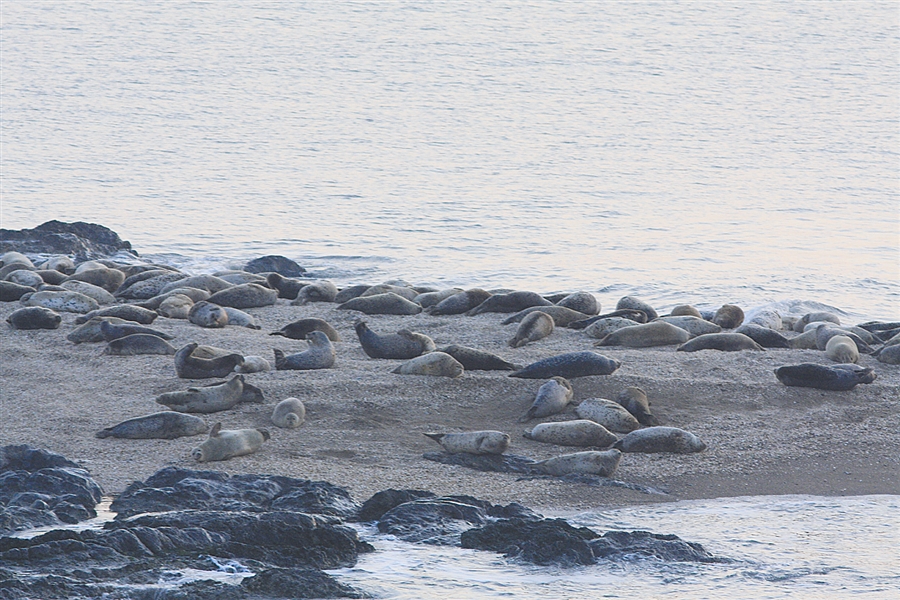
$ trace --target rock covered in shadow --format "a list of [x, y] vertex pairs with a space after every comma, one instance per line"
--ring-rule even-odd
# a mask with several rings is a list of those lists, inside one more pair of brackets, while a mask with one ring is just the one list
[[384, 513], [403, 503], [422, 498], [433, 498], [437, 495], [429, 491], [421, 490], [404, 490], [388, 489], [376, 493], [363, 504], [358, 513], [358, 520], [362, 522], [375, 521], [381, 518]]
[[123, 251], [137, 256], [137, 252], [133, 251], [130, 243], [122, 240], [115, 232], [101, 225], [82, 222], [66, 223], [55, 220], [51, 220], [31, 229], [14, 230], [0, 229], [0, 253], [16, 251], [28, 254], [62, 254], [76, 257], [79, 261], [84, 260], [109, 257]]
[[249, 261], [242, 270], [252, 273], [264, 273], [273, 272], [285, 277], [301, 277], [307, 270], [294, 261], [283, 256], [279, 255], [267, 255]]

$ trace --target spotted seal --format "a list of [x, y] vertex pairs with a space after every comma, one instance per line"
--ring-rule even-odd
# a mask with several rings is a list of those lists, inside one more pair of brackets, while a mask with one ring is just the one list
[[124, 324], [135, 323], [132, 321], [128, 321], [115, 317], [94, 317], [87, 322], [79, 326], [67, 335], [66, 339], [76, 344], [85, 343], [92, 343], [105, 341], [101, 328], [103, 322], [107, 322], [118, 325]]
[[655, 322], [667, 322], [688, 332], [693, 336], [696, 336], [711, 333], [720, 333], [723, 328], [711, 322], [695, 316], [664, 316], [658, 318]]
[[508, 375], [511, 377], [541, 379], [546, 379], [557, 375], [569, 379], [586, 376], [597, 375], [609, 375], [619, 368], [620, 362], [591, 351], [582, 351], [561, 354], [534, 362], [515, 372]]
[[265, 429], [255, 429], [223, 430], [221, 423], [216, 423], [211, 429], [208, 439], [192, 450], [191, 455], [198, 462], [220, 461], [257, 452], [264, 442], [270, 439], [270, 433]]
[[257, 330], [261, 329], [261, 327], [254, 316], [241, 310], [231, 307], [223, 307], [228, 317], [227, 324]]
[[231, 409], [241, 401], [245, 379], [242, 375], [234, 375], [226, 382], [203, 387], [191, 387], [186, 390], [163, 393], [154, 400], [159, 404], [166, 406], [175, 411], [185, 413], [200, 413], [207, 414]]
[[611, 333], [617, 330], [638, 325], [638, 323], [633, 320], [622, 317], [608, 317], [596, 320], [589, 325], [584, 329], [584, 333], [588, 336], [593, 338], [602, 339]]
[[431, 316], [453, 315], [465, 313], [479, 305], [492, 295], [491, 293], [479, 288], [473, 288], [453, 295], [441, 301], [432, 307], [428, 312]]
[[447, 289], [431, 292], [420, 293], [411, 300], [426, 309], [434, 306], [445, 299], [462, 292], [463, 290], [459, 288], [447, 288]]
[[100, 306], [115, 304], [117, 300], [110, 292], [98, 286], [85, 282], [77, 280], [73, 280], [64, 282], [59, 286], [66, 290], [79, 293], [94, 299]]
[[137, 333], [118, 338], [109, 341], [103, 352], [104, 355], [126, 356], [147, 355], [172, 355], [176, 354], [177, 350], [165, 340], [155, 335], [141, 333]]
[[109, 342], [118, 339], [135, 334], [142, 334], [153, 335], [165, 340], [171, 340], [175, 337], [162, 331], [160, 331], [117, 319], [118, 323], [113, 322], [107, 318], [98, 318], [98, 328], [103, 341]]
[[692, 305], [682, 304], [684, 305], [678, 305], [672, 308], [669, 316], [691, 316], [699, 318], [702, 318], [702, 315], [698, 309]]
[[649, 319], [646, 313], [637, 309], [617, 309], [617, 310], [607, 313], [580, 320], [570, 322], [566, 327], [578, 330], [587, 328], [592, 324], [603, 319], [615, 318], [615, 317], [628, 319], [638, 324], [647, 323]]
[[574, 392], [571, 383], [563, 377], [555, 376], [539, 387], [535, 400], [525, 414], [518, 421], [525, 422], [535, 418], [540, 418], [563, 412], [572, 400]]
[[730, 304], [725, 304], [717, 310], [712, 320], [716, 324], [725, 329], [734, 329], [740, 326], [744, 319], [744, 312], [740, 307]]
[[583, 447], [587, 446], [600, 447], [609, 447], [617, 441], [618, 437], [596, 422], [584, 419], [577, 420], [539, 424], [530, 431], [526, 431], [523, 435], [526, 439], [558, 445]]
[[181, 287], [185, 287], [201, 289], [207, 292], [211, 295], [235, 287], [234, 284], [212, 275], [198, 275], [196, 276], [191, 276], [176, 280], [167, 284], [161, 288], [159, 294], [164, 294]]
[[634, 453], [678, 453], [683, 454], [696, 453], [704, 450], [708, 447], [699, 437], [685, 430], [673, 427], [656, 426], [633, 431], [621, 438], [613, 447], [623, 452]]
[[331, 368], [335, 364], [336, 355], [334, 347], [326, 335], [320, 331], [312, 331], [307, 336], [308, 349], [299, 353], [288, 355], [278, 349], [274, 349], [276, 370], [310, 370]]
[[789, 365], [780, 367], [774, 370], [777, 379], [786, 386], [806, 387], [834, 391], [845, 391], [852, 390], [856, 385], [872, 383], [876, 378], [876, 374], [871, 367], [863, 367], [853, 364], [841, 364], [829, 366], [810, 363], [804, 363], [797, 365]]
[[196, 416], [173, 411], [162, 411], [155, 413], [126, 420], [113, 426], [105, 428], [95, 434], [95, 437], [102, 439], [110, 437], [126, 439], [173, 439], [206, 433], [210, 429], [203, 419]]
[[147, 273], [155, 273], [155, 271], [149, 271], [133, 276], [135, 279], [129, 284], [131, 277], [127, 278], [123, 283], [114, 293], [115, 297], [136, 300], [146, 300], [151, 298], [160, 294], [163, 288], [174, 281], [185, 279], [187, 275], [182, 273], [162, 270], [162, 272], [145, 278]]
[[26, 269], [19, 269], [8, 274], [4, 279], [6, 281], [29, 287], [37, 288], [45, 283], [44, 279], [36, 272], [34, 270]]
[[221, 378], [228, 376], [237, 365], [243, 364], [243, 356], [235, 353], [211, 359], [200, 358], [192, 356], [193, 351], [200, 345], [193, 342], [186, 345], [177, 351], [174, 358], [175, 366], [178, 377], [188, 379]]
[[39, 291], [32, 294], [25, 294], [20, 298], [20, 302], [26, 306], [39, 306], [62, 312], [69, 312], [85, 314], [100, 308], [99, 303], [94, 299], [77, 292], [67, 291], [63, 292], [55, 291]]
[[700, 335], [677, 347], [675, 350], [685, 352], [692, 352], [709, 349], [723, 351], [730, 351], [753, 350], [764, 351], [765, 349], [759, 344], [744, 334], [731, 332], [729, 333], [717, 333]]
[[456, 454], [462, 453], [478, 455], [492, 454], [496, 455], [503, 454], [508, 448], [510, 441], [510, 435], [499, 431], [486, 430], [457, 433], [425, 433], [424, 435], [438, 443], [447, 453]]
[[305, 318], [293, 322], [286, 325], [277, 331], [270, 333], [270, 335], [279, 335], [291, 339], [300, 340], [304, 340], [311, 331], [322, 331], [333, 342], [337, 342], [341, 341], [340, 336], [334, 327], [323, 319], [317, 318]]
[[248, 356], [244, 356], [244, 362], [241, 364], [234, 367], [234, 372], [244, 374], [262, 372], [266, 372], [272, 370], [272, 366], [264, 357], [256, 355], [250, 355]]
[[364, 297], [378, 295], [385, 293], [393, 293], [413, 302], [418, 293], [404, 282], [385, 283], [372, 286], [365, 290], [359, 297]]
[[61, 325], [62, 318], [60, 314], [48, 308], [36, 306], [37, 307], [27, 307], [18, 309], [12, 312], [6, 319], [10, 327], [17, 330], [57, 329]]
[[208, 301], [201, 301], [193, 304], [188, 312], [188, 320], [192, 323], [201, 327], [208, 328], [223, 328], [227, 326], [229, 321], [229, 317], [225, 307], [219, 305]]
[[121, 285], [125, 281], [126, 277], [124, 272], [116, 268], [105, 268], [91, 269], [74, 273], [66, 278], [66, 282], [78, 281], [90, 284], [99, 287], [108, 293], [113, 294]]
[[514, 348], [519, 348], [531, 342], [542, 339], [550, 335], [553, 331], [555, 326], [553, 318], [549, 315], [541, 311], [536, 311], [526, 315], [522, 320], [513, 338], [509, 340], [508, 345]]
[[599, 314], [601, 306], [594, 295], [585, 291], [580, 291], [567, 295], [555, 303], [559, 307], [568, 308], [586, 315], [590, 316]]
[[640, 423], [625, 407], [616, 402], [601, 398], [590, 398], [582, 401], [574, 410], [578, 417], [596, 422], [611, 431], [622, 432], [630, 432], [640, 428]]
[[495, 354], [469, 347], [454, 344], [437, 349], [439, 351], [450, 355], [463, 365], [466, 370], [520, 370], [521, 366], [508, 362]]
[[880, 362], [885, 364], [896, 365], [900, 364], [900, 344], [894, 344], [892, 345], [886, 345], [879, 349], [873, 356]]
[[241, 309], [260, 307], [274, 305], [277, 299], [278, 291], [260, 285], [255, 283], [248, 283], [246, 284], [236, 285], [212, 294], [208, 300], [210, 302], [225, 307], [229, 307]]
[[392, 292], [383, 293], [370, 296], [362, 296], [354, 298], [337, 306], [338, 310], [354, 310], [368, 314], [414, 315], [423, 311], [422, 307], [415, 303]]
[[367, 290], [373, 287], [367, 284], [357, 284], [340, 290], [334, 300], [335, 303], [342, 304], [354, 298], [358, 297]]
[[155, 296], [144, 301], [134, 303], [134, 305], [151, 310], [157, 310], [168, 298], [180, 295], [188, 297], [192, 302], [197, 302], [208, 299], [211, 295], [208, 291], [198, 288], [180, 286]]
[[454, 378], [461, 376], [465, 370], [463, 366], [451, 356], [442, 352], [434, 351], [412, 359], [402, 364], [392, 371], [392, 373], [406, 375], [444, 376]]
[[622, 453], [616, 449], [602, 451], [586, 451], [562, 455], [546, 460], [535, 463], [535, 467], [547, 474], [559, 477], [572, 474], [589, 475], [594, 475], [602, 477], [611, 477], [618, 466]]
[[807, 325], [814, 322], [831, 322], [840, 327], [841, 322], [839, 317], [833, 313], [825, 311], [817, 311], [804, 314], [801, 318], [794, 323], [794, 331], [800, 333], [804, 332]]
[[407, 360], [435, 350], [435, 344], [431, 338], [421, 333], [415, 333], [405, 329], [394, 334], [382, 335], [377, 334], [370, 329], [364, 320], [358, 320], [355, 324], [355, 329], [361, 345], [364, 351], [370, 358], [383, 359], [398, 359]]
[[188, 296], [181, 294], [174, 294], [165, 298], [156, 309], [159, 315], [165, 317], [174, 319], [189, 320], [191, 310], [196, 302]]
[[115, 317], [145, 325], [151, 324], [159, 315], [155, 311], [128, 304], [120, 304], [92, 311], [75, 319], [75, 324], [83, 324], [95, 317]]
[[289, 397], [279, 402], [274, 409], [271, 418], [272, 423], [278, 427], [283, 428], [296, 428], [303, 424], [305, 420], [306, 410], [302, 401], [294, 397]]
[[871, 354], [875, 350], [857, 335], [850, 331], [823, 323], [817, 326], [816, 330], [816, 341], [817, 349], [821, 351], [825, 351], [829, 340], [836, 336], [845, 336], [851, 338], [855, 343], [860, 353]]
[[615, 330], [593, 344], [597, 346], [622, 346], [634, 348], [638, 348], [678, 344], [686, 342], [691, 338], [691, 334], [681, 328], [664, 321], [655, 321], [645, 324], [639, 324]]
[[638, 420], [639, 423], [646, 426], [655, 426], [660, 425], [658, 420], [650, 411], [650, 404], [646, 392], [641, 388], [632, 386], [627, 388], [618, 394], [615, 400]]
[[635, 297], [631, 296], [623, 296], [617, 303], [616, 310], [639, 310], [645, 314], [648, 322], [654, 320], [659, 316], [656, 310], [646, 302]]

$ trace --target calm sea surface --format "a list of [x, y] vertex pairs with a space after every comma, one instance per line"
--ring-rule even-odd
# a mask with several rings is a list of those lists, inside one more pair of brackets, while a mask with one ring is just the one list
[[610, 309], [621, 295], [636, 295], [663, 309], [685, 301], [713, 309], [728, 301], [747, 307], [798, 300], [825, 303], [859, 318], [900, 319], [900, 204], [898, 200], [898, 124], [900, 104], [897, 2], [786, 3], [427, 2], [44, 2], [5, 0], [2, 4], [2, 226], [28, 228], [53, 218], [103, 223], [130, 241], [141, 254], [202, 273], [268, 253], [284, 254], [337, 283], [378, 282], [395, 277], [422, 284], [519, 288], [543, 292], [589, 290]]

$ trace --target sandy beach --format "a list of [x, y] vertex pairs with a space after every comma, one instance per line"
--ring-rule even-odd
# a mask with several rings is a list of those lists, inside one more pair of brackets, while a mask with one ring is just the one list
[[[173, 334], [175, 348], [194, 341], [273, 360], [273, 347], [289, 353], [305, 350], [306, 343], [268, 334], [303, 317], [319, 317], [333, 324], [341, 335], [334, 368], [315, 371], [273, 371], [245, 376], [265, 392], [266, 404], [241, 404], [229, 411], [202, 416], [211, 425], [221, 420], [224, 428], [267, 427], [272, 437], [258, 453], [221, 462], [197, 464], [189, 453], [205, 436], [163, 440], [96, 439], [95, 433], [118, 422], [164, 409], [153, 400], [158, 394], [212, 382], [178, 379], [172, 356], [105, 356], [105, 343], [74, 344], [66, 340], [78, 315], [66, 312], [58, 330], [16, 331], [4, 325], [0, 337], [0, 444], [29, 444], [63, 454], [86, 467], [110, 495], [166, 466], [281, 475], [327, 481], [348, 488], [358, 502], [385, 488], [427, 489], [439, 494], [467, 494], [496, 503], [519, 502], [539, 510], [562, 512], [687, 499], [770, 494], [858, 495], [900, 493], [900, 369], [863, 354], [859, 364], [876, 368], [877, 381], [845, 393], [784, 386], [776, 380], [772, 369], [786, 364], [829, 362], [822, 352], [803, 350], [677, 353], [674, 346], [646, 349], [604, 348], [596, 350], [623, 363], [613, 375], [572, 379], [576, 401], [594, 397], [613, 398], [628, 385], [644, 388], [661, 423], [686, 429], [707, 442], [707, 450], [698, 454], [624, 454], [613, 479], [666, 491], [656, 495], [616, 486], [595, 486], [550, 479], [519, 480], [517, 475], [481, 472], [422, 459], [423, 453], [440, 449], [421, 433], [495, 429], [511, 434], [510, 453], [541, 459], [578, 450], [526, 440], [521, 433], [542, 421], [575, 419], [572, 411], [546, 419], [519, 424], [543, 380], [516, 379], [501, 371], [468, 371], [459, 379], [391, 374], [400, 361], [367, 358], [352, 327], [359, 313], [338, 310], [333, 302], [294, 306], [280, 299], [278, 305], [246, 310], [257, 317], [262, 330], [234, 327], [207, 330], [185, 321], [159, 317], [151, 327]], [[438, 346], [454, 343], [481, 348], [521, 365], [564, 352], [593, 349], [594, 340], [582, 332], [558, 327], [550, 337], [514, 350], [507, 345], [517, 326], [499, 324], [507, 315], [491, 313], [474, 316], [365, 316], [370, 328], [381, 335], [405, 328], [431, 336]], [[307, 407], [307, 423], [295, 430], [279, 429], [269, 422], [274, 404], [290, 395], [300, 398]], [[20, 303], [0, 303], [0, 317], [4, 320]]]

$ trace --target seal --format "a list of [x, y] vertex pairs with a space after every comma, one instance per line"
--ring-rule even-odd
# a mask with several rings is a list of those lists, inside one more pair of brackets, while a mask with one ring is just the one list
[[234, 286], [212, 294], [208, 301], [221, 306], [241, 309], [267, 306], [275, 304], [279, 293], [275, 290], [253, 283], [248, 283]]
[[81, 325], [67, 335], [66, 339], [76, 344], [88, 342], [92, 343], [106, 341], [101, 330], [101, 324], [105, 321], [115, 325], [128, 324], [134, 324], [134, 322], [127, 321], [116, 317], [94, 317], [87, 322]]
[[91, 269], [74, 273], [66, 278], [66, 281], [78, 281], [90, 284], [99, 287], [108, 293], [113, 294], [124, 282], [126, 277], [124, 272], [116, 268], [104, 268]]
[[644, 390], [638, 387], [628, 387], [616, 397], [616, 402], [623, 407], [637, 419], [640, 424], [647, 426], [655, 426], [660, 425], [658, 420], [650, 411], [650, 403]]
[[567, 446], [576, 446], [609, 447], [617, 441], [618, 437], [599, 424], [589, 420], [580, 419], [571, 421], [547, 423], [543, 423], [536, 426], [529, 432], [527, 431], [523, 434], [525, 438], [545, 443]]
[[213, 273], [213, 276], [217, 277], [233, 285], [238, 285], [248, 283], [257, 283], [266, 287], [275, 287], [269, 285], [266, 277], [260, 274], [250, 273], [246, 271], [238, 270], [227, 270]]
[[147, 273], [153, 273], [156, 271], [149, 271], [133, 276], [137, 278], [145, 276], [143, 279], [137, 279], [129, 283], [131, 277], [127, 278], [114, 294], [118, 298], [137, 300], [147, 300], [162, 293], [162, 289], [172, 282], [187, 278], [184, 273], [163, 270], [162, 273], [157, 274], [146, 277]]
[[201, 301], [193, 304], [188, 313], [188, 320], [192, 323], [201, 327], [208, 328], [224, 328], [229, 323], [229, 317], [225, 307], [216, 304], [209, 301]]
[[136, 302], [134, 305], [151, 310], [157, 310], [163, 303], [168, 298], [178, 295], [187, 296], [192, 302], [198, 302], [204, 300], [208, 300], [211, 294], [207, 291], [202, 289], [182, 286], [163, 293], [141, 302]]
[[567, 295], [556, 303], [557, 306], [571, 309], [589, 316], [598, 315], [601, 307], [595, 296], [588, 292], [580, 291]]
[[286, 325], [280, 330], [270, 333], [270, 335], [279, 335], [290, 339], [301, 340], [305, 340], [307, 335], [312, 331], [322, 331], [333, 342], [338, 342], [342, 340], [333, 326], [324, 320], [317, 318], [305, 318], [293, 322]]
[[578, 418], [590, 420], [604, 426], [607, 430], [619, 432], [630, 432], [640, 428], [640, 423], [627, 409], [618, 403], [610, 400], [599, 398], [591, 398], [583, 401], [574, 409]]
[[840, 318], [833, 313], [824, 311], [817, 311], [815, 312], [811, 312], [804, 315], [794, 323], [794, 331], [800, 333], [804, 332], [807, 325], [814, 322], [829, 322], [839, 326], [841, 325]]
[[70, 257], [63, 255], [55, 255], [48, 258], [45, 262], [40, 265], [40, 269], [53, 270], [66, 274], [74, 273], [75, 269], [74, 261]]
[[606, 317], [594, 321], [584, 329], [585, 334], [592, 338], [602, 339], [611, 333], [621, 329], [638, 325], [634, 320], [622, 317]]
[[839, 335], [851, 338], [855, 343], [859, 352], [866, 354], [871, 354], [875, 351], [870, 346], [857, 335], [847, 330], [831, 326], [828, 324], [823, 323], [816, 327], [816, 344], [818, 350], [823, 351], [826, 349], [828, 341], [833, 337]]
[[693, 316], [698, 318], [702, 318], [700, 311], [692, 305], [682, 304], [684, 305], [678, 305], [673, 308], [670, 313], [670, 316]]
[[693, 336], [696, 336], [711, 333], [720, 333], [723, 328], [709, 321], [693, 316], [664, 316], [658, 318], [655, 322], [663, 321], [685, 330]]
[[0, 301], [5, 302], [19, 301], [23, 295], [36, 292], [36, 288], [18, 284], [0, 279]]
[[588, 318], [590, 316], [562, 306], [538, 306], [536, 307], [530, 307], [521, 311], [502, 321], [501, 324], [504, 325], [521, 322], [528, 314], [538, 311], [543, 312], [553, 318], [555, 326], [560, 327], [566, 327], [571, 322]]
[[192, 457], [199, 462], [220, 461], [257, 452], [264, 442], [270, 439], [270, 433], [265, 429], [221, 430], [221, 423], [216, 423], [211, 429], [208, 439], [192, 450]]
[[165, 298], [156, 309], [159, 315], [169, 318], [175, 319], [188, 320], [190, 316], [190, 312], [195, 302], [189, 296], [181, 294], [174, 294]]
[[174, 358], [175, 366], [178, 377], [188, 379], [221, 378], [225, 377], [233, 371], [235, 366], [243, 364], [243, 356], [235, 353], [211, 359], [205, 359], [192, 356], [192, 352], [198, 347], [198, 343], [189, 343], [177, 351]]
[[791, 348], [790, 340], [780, 333], [770, 328], [751, 322], [752, 323], [746, 323], [735, 329], [734, 333], [743, 334], [750, 338], [764, 348]]
[[26, 307], [15, 310], [7, 318], [7, 322], [12, 329], [21, 330], [54, 329], [58, 329], [63, 317], [51, 309], [43, 307]]
[[654, 320], [659, 316], [656, 310], [646, 302], [635, 297], [629, 296], [624, 296], [617, 302], [616, 309], [619, 310], [639, 310], [645, 314], [648, 322]]
[[356, 310], [370, 315], [377, 314], [406, 315], [413, 315], [422, 312], [422, 307], [415, 303], [391, 292], [382, 294], [378, 294], [370, 296], [362, 296], [352, 299], [337, 306], [338, 310]]
[[428, 314], [435, 316], [463, 314], [479, 305], [492, 295], [490, 293], [480, 288], [473, 288], [468, 290], [455, 294], [441, 301], [432, 307]]
[[257, 330], [261, 329], [261, 327], [253, 316], [241, 310], [231, 307], [223, 307], [228, 317], [227, 320], [227, 324], [230, 325], [245, 327]]
[[505, 313], [515, 313], [530, 307], [539, 306], [552, 306], [553, 304], [535, 292], [525, 291], [515, 291], [505, 294], [494, 294], [487, 298], [480, 304], [465, 313], [468, 317], [488, 312]]
[[167, 392], [160, 395], [155, 399], [156, 403], [166, 406], [175, 411], [185, 413], [200, 413], [207, 414], [231, 409], [241, 402], [244, 384], [244, 375], [235, 375], [226, 382], [203, 387], [191, 387], [184, 391]]
[[143, 355], [174, 355], [178, 351], [166, 341], [158, 336], [149, 334], [137, 333], [114, 339], [109, 342], [103, 353], [105, 355], [128, 356]]
[[494, 354], [476, 349], [459, 345], [451, 345], [438, 349], [439, 351], [450, 355], [463, 365], [465, 370], [520, 370], [521, 366], [506, 361], [500, 357]]
[[402, 364], [391, 372], [396, 374], [411, 375], [444, 376], [454, 378], [461, 376], [464, 372], [464, 367], [450, 355], [440, 352], [434, 351], [412, 359]]
[[121, 304], [92, 311], [75, 319], [75, 324], [83, 324], [95, 317], [115, 317], [145, 325], [151, 324], [159, 315], [155, 311], [128, 304]]
[[16, 251], [9, 251], [0, 255], [0, 262], [4, 267], [13, 264], [22, 264], [34, 268], [32, 261], [25, 255]]
[[296, 297], [291, 303], [292, 306], [298, 306], [306, 304], [310, 302], [333, 302], [338, 293], [337, 287], [332, 282], [325, 280], [320, 280], [316, 281], [312, 281], [300, 289]]
[[896, 365], [900, 364], [900, 344], [894, 344], [892, 345], [885, 345], [874, 354], [875, 358], [880, 362], [885, 364]]
[[382, 294], [385, 293], [393, 293], [413, 302], [418, 293], [407, 285], [397, 285], [390, 283], [384, 283], [369, 287], [359, 297], [364, 297]]
[[303, 424], [305, 420], [306, 410], [302, 401], [294, 397], [289, 397], [279, 402], [272, 413], [271, 420], [274, 425], [281, 428], [296, 428]]
[[425, 433], [424, 435], [438, 443], [447, 452], [451, 454], [464, 453], [478, 455], [486, 455], [491, 454], [496, 455], [503, 454], [508, 448], [510, 441], [510, 435], [499, 431], [486, 430], [457, 433]]
[[40, 276], [44, 283], [55, 285], [59, 285], [67, 279], [67, 275], [55, 270], [39, 270], [34, 272]]
[[546, 379], [557, 375], [569, 379], [586, 376], [597, 375], [608, 375], [614, 372], [622, 363], [591, 351], [582, 351], [561, 354], [537, 361], [509, 375], [510, 377], [540, 379]]
[[154, 329], [145, 327], [117, 319], [121, 323], [113, 323], [110, 319], [102, 318], [98, 318], [98, 328], [103, 341], [109, 342], [118, 339], [135, 334], [141, 334], [154, 335], [164, 340], [173, 340], [174, 336]]
[[276, 370], [310, 370], [331, 368], [334, 364], [336, 357], [335, 349], [328, 337], [322, 331], [312, 331], [307, 335], [308, 349], [299, 353], [288, 355], [278, 349], [274, 349]]
[[744, 313], [742, 309], [736, 305], [726, 304], [717, 310], [712, 320], [717, 325], [725, 329], [734, 329], [741, 325], [744, 319]]
[[612, 312], [569, 323], [567, 327], [576, 330], [584, 329], [596, 322], [601, 320], [615, 317], [619, 317], [631, 320], [639, 324], [645, 323], [649, 320], [647, 314], [641, 310], [633, 309], [619, 309]]
[[810, 330], [788, 340], [789, 347], [793, 349], [808, 349], [817, 350], [817, 345], [816, 340], [817, 332], [814, 330]]
[[526, 413], [520, 418], [518, 422], [526, 422], [532, 419], [553, 415], [564, 411], [572, 400], [574, 392], [571, 383], [563, 377], [557, 376], [540, 386], [535, 399]]
[[42, 277], [35, 271], [27, 269], [22, 269], [11, 272], [3, 280], [21, 285], [36, 288], [46, 283]]
[[843, 335], [837, 335], [830, 338], [827, 343], [825, 351], [828, 358], [838, 363], [842, 363], [847, 364], [851, 363], [856, 364], [859, 360], [859, 352], [856, 344], [850, 337]]
[[244, 374], [260, 372], [266, 372], [272, 370], [272, 366], [263, 356], [253, 355], [249, 356], [244, 356], [244, 360], [243, 364], [235, 366], [234, 370], [235, 372]]
[[290, 300], [296, 299], [300, 291], [308, 283], [297, 279], [285, 277], [278, 273], [272, 273], [266, 274], [266, 282], [268, 286], [278, 291], [278, 297]]
[[341, 304], [350, 300], [358, 297], [372, 286], [365, 284], [357, 284], [340, 290], [334, 300], [335, 303]]
[[622, 328], [610, 333], [602, 339], [594, 343], [595, 346], [622, 346], [634, 348], [639, 348], [677, 344], [686, 342], [691, 338], [691, 334], [681, 328], [664, 321], [655, 321], [645, 324], [640, 324]]
[[211, 295], [234, 287], [234, 284], [213, 275], [198, 275], [176, 280], [163, 286], [160, 291], [160, 295], [167, 293], [181, 287], [186, 287], [204, 290]]
[[383, 359], [398, 359], [407, 360], [435, 350], [435, 344], [431, 338], [423, 334], [415, 333], [405, 329], [389, 335], [379, 335], [369, 329], [365, 321], [359, 319], [355, 324], [355, 329], [361, 345], [364, 351], [370, 358]]
[[461, 288], [448, 288], [447, 289], [431, 292], [427, 292], [421, 293], [414, 297], [412, 301], [423, 307], [423, 309], [432, 307], [445, 299], [463, 291]]
[[706, 444], [695, 435], [687, 431], [673, 427], [654, 426], [630, 432], [613, 445], [615, 449], [630, 453], [674, 453], [685, 454], [701, 452], [707, 448]]
[[852, 390], [856, 385], [872, 383], [876, 378], [876, 374], [872, 368], [851, 364], [842, 364], [830, 366], [810, 363], [804, 363], [797, 365], [782, 366], [774, 370], [777, 379], [786, 386], [806, 387], [834, 391], [845, 391]]
[[84, 314], [100, 308], [96, 300], [77, 292], [67, 291], [63, 292], [53, 291], [39, 291], [32, 294], [23, 295], [20, 299], [21, 303], [26, 306], [40, 306], [62, 312], [71, 312]]
[[763, 347], [744, 334], [736, 333], [726, 333], [704, 334], [692, 339], [676, 348], [676, 351], [692, 352], [709, 349], [724, 351], [759, 350], [764, 351]]
[[542, 339], [550, 335], [554, 329], [554, 319], [549, 315], [541, 311], [536, 311], [526, 315], [522, 320], [514, 336], [508, 343], [510, 347], [517, 348], [524, 346], [530, 342]]
[[307, 270], [294, 261], [281, 255], [267, 255], [249, 261], [242, 269], [250, 273], [258, 273], [275, 272], [287, 277], [297, 277], [302, 276]]
[[745, 324], [754, 324], [774, 330], [780, 330], [783, 326], [783, 319], [780, 313], [773, 309], [762, 309], [751, 315], [750, 319], [745, 321]]
[[173, 411], [163, 411], [126, 420], [116, 425], [104, 429], [96, 433], [96, 437], [102, 439], [110, 437], [128, 439], [173, 439], [206, 433], [210, 429], [202, 418]]
[[114, 304], [118, 301], [110, 292], [98, 286], [85, 282], [76, 280], [64, 281], [60, 286], [66, 290], [79, 293], [94, 299], [100, 306]]
[[611, 477], [618, 465], [622, 453], [616, 449], [603, 451], [586, 451], [562, 455], [546, 460], [538, 462], [533, 465], [548, 475], [560, 477], [571, 474], [586, 475], [594, 475], [602, 477]]

